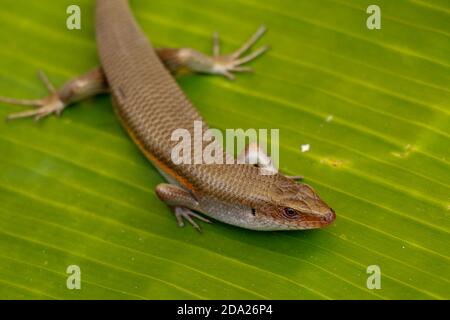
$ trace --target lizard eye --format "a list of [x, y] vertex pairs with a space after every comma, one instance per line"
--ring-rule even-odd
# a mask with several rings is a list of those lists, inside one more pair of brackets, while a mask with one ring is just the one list
[[292, 219], [298, 217], [298, 214], [296, 210], [292, 208], [288, 207], [285, 207], [284, 209], [284, 213], [285, 217]]

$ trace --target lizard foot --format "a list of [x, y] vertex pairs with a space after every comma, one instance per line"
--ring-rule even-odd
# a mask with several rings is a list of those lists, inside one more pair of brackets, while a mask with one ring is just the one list
[[30, 100], [24, 99], [17, 99], [5, 97], [0, 97], [0, 102], [19, 105], [30, 106], [36, 107], [34, 109], [30, 110], [16, 113], [12, 114], [7, 117], [7, 120], [11, 120], [20, 118], [33, 117], [37, 121], [48, 115], [53, 113], [59, 116], [62, 111], [65, 107], [65, 104], [61, 100], [58, 95], [57, 91], [43, 72], [39, 71], [38, 75], [43, 82], [47, 88], [49, 92], [48, 96], [42, 99], [34, 99]]
[[212, 223], [211, 221], [203, 217], [189, 209], [184, 207], [180, 207], [176, 206], [178, 207], [174, 207], [174, 213], [178, 223], [179, 228], [184, 226], [184, 219], [186, 219], [197, 231], [201, 233], [202, 231], [200, 227], [192, 218], [196, 218], [207, 223]]
[[221, 55], [220, 50], [219, 37], [217, 31], [213, 36], [213, 54], [212, 58], [214, 63], [212, 67], [211, 73], [219, 74], [224, 76], [231, 80], [234, 80], [233, 72], [250, 72], [253, 70], [249, 67], [241, 66], [255, 59], [260, 56], [270, 48], [267, 44], [249, 54], [244, 56], [242, 55], [246, 52], [262, 37], [266, 30], [266, 26], [261, 26], [252, 37], [237, 50], [229, 55]]

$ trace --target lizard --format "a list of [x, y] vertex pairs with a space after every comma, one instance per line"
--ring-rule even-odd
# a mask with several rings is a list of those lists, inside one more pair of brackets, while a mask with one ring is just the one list
[[[252, 71], [246, 64], [267, 51], [268, 46], [264, 46], [246, 55], [267, 29], [263, 26], [246, 42], [232, 54], [221, 55], [218, 34], [213, 35], [213, 52], [211, 56], [190, 48], [154, 48], [137, 23], [127, 0], [97, 0], [95, 12], [96, 43], [101, 65], [65, 83], [60, 89], [56, 89], [43, 72], [38, 73], [50, 93], [46, 98], [29, 100], [0, 97], [1, 102], [36, 107], [30, 110], [9, 115], [8, 119], [33, 117], [38, 120], [52, 114], [59, 115], [70, 104], [100, 93], [109, 92], [118, 118], [134, 142], [167, 181], [156, 186], [155, 194], [171, 208], [180, 227], [187, 221], [197, 230], [202, 231], [195, 219], [210, 223], [203, 215], [228, 224], [248, 229], [261, 231], [314, 229], [328, 226], [335, 220], [336, 214], [309, 185], [296, 181], [295, 177], [286, 176], [274, 169], [269, 157], [257, 146], [249, 144], [237, 158], [245, 160], [257, 158], [256, 164], [173, 164], [171, 152], [174, 142], [170, 138], [173, 131], [182, 127], [192, 132], [194, 121], [201, 121], [205, 131], [209, 128], [173, 77], [180, 69], [185, 68], [193, 72], [221, 75], [234, 80], [234, 73]], [[220, 152], [226, 157], [231, 157], [220, 145]], [[261, 168], [269, 170], [272, 174], [261, 174]]]

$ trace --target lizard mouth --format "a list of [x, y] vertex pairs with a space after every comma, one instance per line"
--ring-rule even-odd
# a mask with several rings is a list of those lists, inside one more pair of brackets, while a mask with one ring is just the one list
[[325, 214], [306, 214], [302, 216], [301, 225], [307, 228], [308, 229], [318, 228], [322, 228], [327, 226], [331, 224], [335, 221], [336, 217], [335, 211], [334, 211], [331, 207], [329, 212]]

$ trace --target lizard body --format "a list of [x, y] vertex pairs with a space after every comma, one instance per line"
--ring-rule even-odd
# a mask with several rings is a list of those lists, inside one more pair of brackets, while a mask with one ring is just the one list
[[[193, 211], [198, 211], [223, 222], [253, 230], [293, 230], [323, 227], [334, 221], [335, 213], [308, 185], [297, 183], [292, 179], [281, 174], [262, 175], [260, 169], [250, 164], [173, 164], [171, 150], [177, 142], [170, 140], [174, 130], [181, 128], [188, 130], [193, 135], [194, 121], [202, 121], [204, 131], [208, 129], [206, 123], [175, 81], [169, 71], [184, 66], [196, 71], [224, 75], [231, 79], [234, 71], [249, 71], [240, 65], [251, 60], [266, 50], [261, 49], [243, 58], [239, 57], [263, 34], [261, 30], [247, 43], [231, 56], [218, 55], [218, 45], [216, 40], [213, 58], [208, 57], [190, 49], [165, 49], [155, 50], [137, 24], [126, 0], [97, 0], [96, 15], [96, 37], [101, 66], [85, 75], [68, 83], [59, 90], [55, 90], [43, 75], [43, 79], [52, 95], [39, 101], [40, 108], [12, 117], [34, 116], [41, 117], [51, 113], [60, 113], [66, 105], [89, 95], [106, 91], [111, 93], [116, 114], [133, 140], [152, 163], [171, 184], [159, 184], [156, 189], [157, 195], [173, 209], [180, 226], [185, 218], [195, 227], [199, 229], [193, 218], [209, 221]], [[249, 148], [244, 156], [250, 157], [252, 151], [263, 157], [258, 149]], [[0, 98], [5, 102], [27, 102], [23, 100]], [[224, 158], [230, 157], [221, 147], [217, 146]]]

